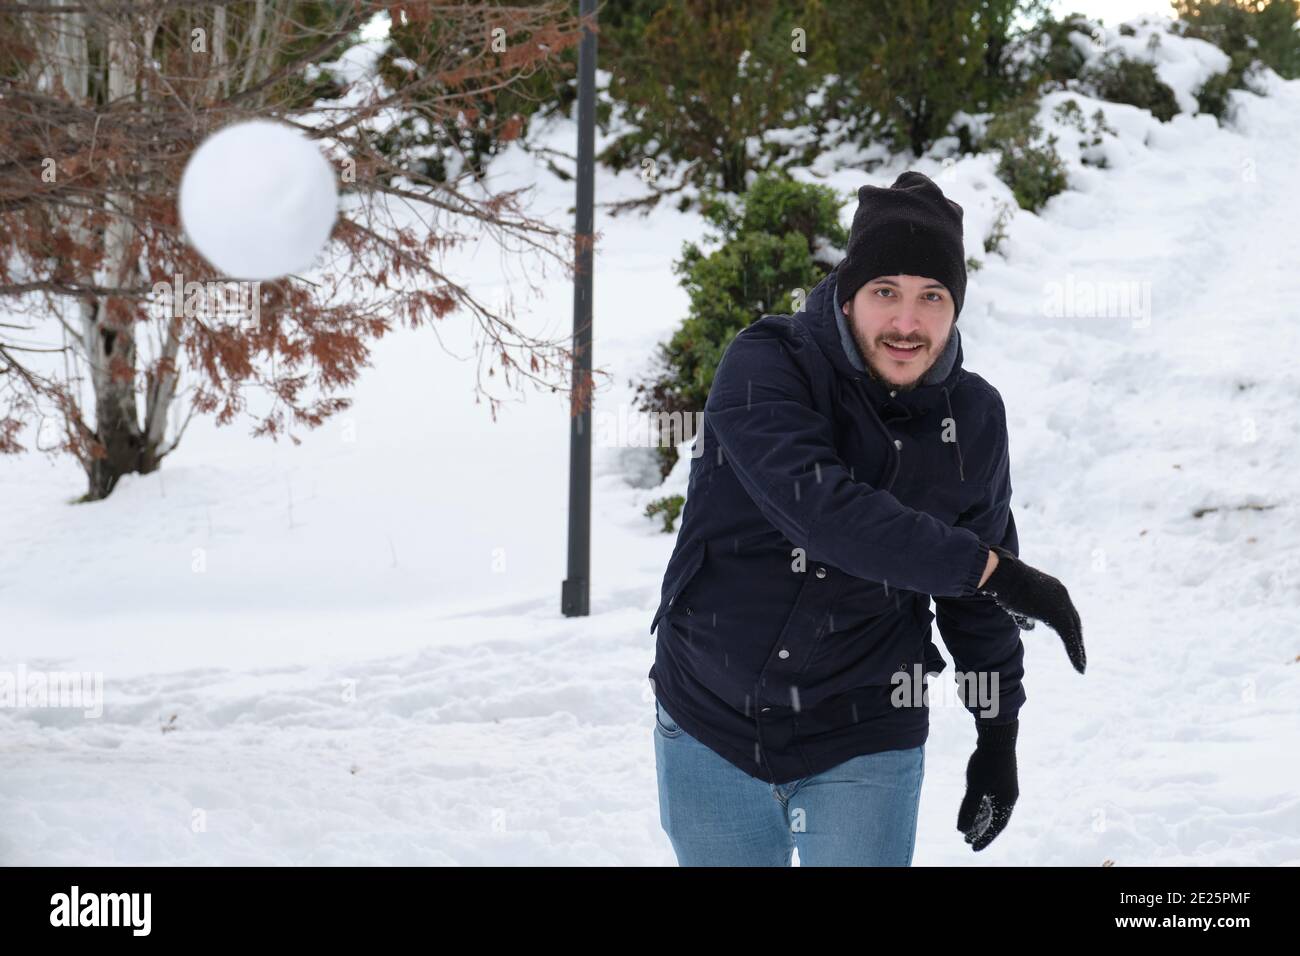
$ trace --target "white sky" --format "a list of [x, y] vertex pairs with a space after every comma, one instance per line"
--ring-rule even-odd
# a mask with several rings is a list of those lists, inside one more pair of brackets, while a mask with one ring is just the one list
[[1167, 0], [1056, 0], [1052, 8], [1058, 16], [1074, 12], [1082, 13], [1094, 19], [1099, 19], [1107, 26], [1114, 26], [1124, 21], [1146, 13], [1152, 13], [1174, 17], [1173, 5]]

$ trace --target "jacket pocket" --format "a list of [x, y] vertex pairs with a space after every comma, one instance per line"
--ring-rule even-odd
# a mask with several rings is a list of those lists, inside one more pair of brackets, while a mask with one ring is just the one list
[[686, 560], [665, 593], [650, 625], [650, 632], [653, 633], [663, 615], [669, 611], [670, 607], [674, 607], [703, 565], [706, 549], [706, 540], [699, 540], [695, 544]]

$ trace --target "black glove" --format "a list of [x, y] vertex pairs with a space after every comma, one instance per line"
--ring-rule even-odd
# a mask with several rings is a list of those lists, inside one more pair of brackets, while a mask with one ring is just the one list
[[965, 839], [974, 851], [982, 850], [1005, 828], [1019, 795], [1015, 754], [1015, 745], [1018, 729], [1018, 719], [1007, 724], [991, 725], [977, 721], [977, 746], [968, 763], [966, 772], [967, 788], [958, 813], [957, 828], [965, 834]]
[[999, 555], [998, 565], [978, 592], [992, 597], [1023, 629], [1028, 629], [1020, 622], [1025, 618], [1042, 620], [1055, 630], [1061, 638], [1072, 665], [1080, 673], [1085, 672], [1086, 658], [1081, 629], [1081, 621], [1065, 587], [1060, 581], [1021, 561], [1008, 550], [996, 545], [990, 548]]
[[1031, 618], [1026, 617], [1013, 611], [1004, 608], [1016, 624], [1022, 630], [1032, 630], [1036, 622]]

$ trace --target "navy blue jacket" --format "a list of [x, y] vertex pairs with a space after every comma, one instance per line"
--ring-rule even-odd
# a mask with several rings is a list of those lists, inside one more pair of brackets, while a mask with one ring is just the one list
[[920, 746], [928, 737], [928, 707], [892, 704], [893, 674], [939, 673], [947, 666], [930, 637], [935, 621], [959, 672], [998, 672], [998, 714], [991, 718], [969, 704], [975, 719], [1002, 724], [1015, 718], [1024, 700], [1021, 632], [1008, 614], [976, 590], [992, 543], [1020, 553], [1012, 510], [1005, 409], [998, 391], [962, 366], [959, 326], [954, 326], [948, 346], [917, 387], [899, 392], [868, 375], [842, 315], [836, 318], [833, 271], [812, 290], [802, 311], [793, 316], [766, 315], [738, 333], [723, 354], [706, 402], [675, 547], [667, 567], [650, 632], [657, 632], [655, 660], [648, 674], [656, 696], [685, 731], [752, 776], [779, 784], [820, 772], [859, 754]]

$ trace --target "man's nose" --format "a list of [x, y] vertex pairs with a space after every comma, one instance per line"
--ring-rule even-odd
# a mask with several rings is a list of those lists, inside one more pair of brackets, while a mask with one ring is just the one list
[[893, 330], [901, 337], [907, 337], [919, 332], [922, 326], [917, 316], [915, 306], [909, 302], [902, 305], [895, 316], [892, 325]]

